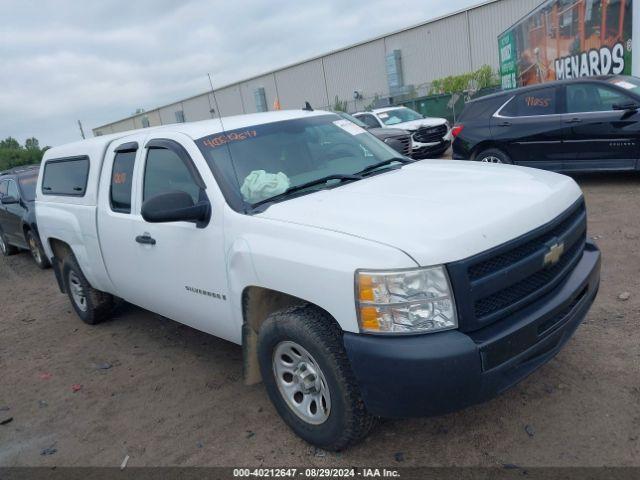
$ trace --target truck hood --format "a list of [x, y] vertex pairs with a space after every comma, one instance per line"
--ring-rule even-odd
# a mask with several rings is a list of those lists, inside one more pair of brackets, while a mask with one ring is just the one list
[[422, 266], [435, 265], [463, 259], [504, 243], [528, 232], [552, 220], [573, 204], [581, 195], [581, 190], [570, 177], [541, 170], [504, 165], [457, 161], [424, 160], [359, 181], [274, 204], [258, 215], [264, 218], [314, 227], [359, 237], [398, 248], [406, 253]]
[[410, 131], [414, 131], [421, 127], [431, 127], [438, 126], [444, 124], [447, 120], [443, 118], [431, 117], [427, 118], [411, 121], [394, 124], [389, 127], [395, 128], [402, 129]]

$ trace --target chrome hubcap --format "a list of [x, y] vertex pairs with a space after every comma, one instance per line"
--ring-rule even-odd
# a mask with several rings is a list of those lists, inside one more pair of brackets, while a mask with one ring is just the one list
[[315, 360], [308, 351], [298, 344], [291, 341], [283, 341], [276, 346], [273, 356], [273, 371], [280, 393], [292, 411], [305, 422], [316, 425], [324, 423], [329, 417], [331, 404], [329, 390], [324, 374]]
[[501, 159], [495, 156], [490, 155], [481, 159], [481, 162], [488, 163], [502, 163]]
[[37, 263], [41, 263], [41, 258], [40, 251], [37, 244], [35, 240], [31, 235], [29, 238], [29, 245], [31, 253], [34, 259]]
[[79, 278], [72, 270], [69, 274], [68, 282], [71, 295], [75, 304], [81, 311], [85, 312], [87, 309], [87, 302], [85, 293]]

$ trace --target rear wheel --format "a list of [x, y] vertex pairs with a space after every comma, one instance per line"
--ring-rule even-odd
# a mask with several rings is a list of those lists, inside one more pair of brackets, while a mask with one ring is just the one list
[[343, 345], [341, 328], [323, 311], [313, 306], [298, 306], [271, 314], [261, 327], [258, 344], [258, 353], [262, 377], [271, 400], [282, 418], [296, 434], [311, 444], [330, 450], [341, 450], [365, 437], [373, 426], [375, 419], [366, 410]]
[[0, 252], [1, 252], [3, 256], [8, 256], [16, 254], [18, 252], [18, 248], [8, 243], [4, 234], [5, 233], [0, 230]]
[[28, 246], [32, 256], [35, 262], [39, 268], [44, 269], [50, 267], [50, 264], [39, 240], [32, 230], [28, 230], [26, 236]]
[[514, 164], [510, 157], [506, 153], [499, 149], [491, 148], [480, 152], [475, 158], [478, 161], [485, 163], [491, 163]]
[[110, 317], [114, 301], [111, 295], [97, 290], [92, 287], [83, 274], [73, 256], [68, 256], [63, 263], [62, 270], [65, 287], [72, 305], [78, 316], [86, 323], [92, 325], [96, 324]]

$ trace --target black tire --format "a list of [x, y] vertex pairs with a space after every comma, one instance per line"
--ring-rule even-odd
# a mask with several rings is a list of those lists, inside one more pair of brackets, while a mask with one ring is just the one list
[[[323, 311], [313, 306], [303, 305], [273, 313], [265, 320], [260, 329], [258, 344], [258, 355], [262, 378], [270, 398], [279, 414], [295, 433], [309, 443], [327, 450], [339, 451], [363, 439], [375, 425], [375, 418], [368, 413], [363, 402], [343, 344], [342, 331], [332, 318]], [[323, 423], [313, 424], [301, 418], [286, 401], [278, 386], [274, 369], [274, 354], [284, 342], [293, 342], [307, 351], [312, 357], [312, 365], [319, 369], [321, 378], [325, 380], [330, 398], [330, 408], [320, 413], [327, 416]], [[291, 385], [301, 385], [292, 378]]]
[[16, 254], [20, 250], [16, 247], [8, 243], [4, 234], [0, 229], [0, 252], [1, 252], [3, 256], [10, 256]]
[[[92, 288], [79, 267], [75, 258], [71, 254], [64, 259], [62, 266], [62, 273], [66, 291], [73, 307], [79, 317], [87, 324], [93, 325], [97, 324], [111, 316], [114, 301], [112, 295]], [[75, 299], [74, 293], [81, 294], [84, 298], [84, 302]]]
[[38, 236], [34, 234], [32, 230], [27, 230], [26, 235], [26, 240], [29, 247], [30, 252], [37, 266], [41, 269], [46, 269], [51, 266], [49, 261], [47, 258]]
[[499, 149], [495, 148], [490, 148], [480, 152], [475, 156], [475, 160], [481, 162], [491, 163], [514, 164], [508, 154]]

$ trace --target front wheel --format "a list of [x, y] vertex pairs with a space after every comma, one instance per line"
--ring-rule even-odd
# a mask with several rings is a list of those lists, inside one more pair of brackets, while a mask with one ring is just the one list
[[312, 306], [298, 306], [271, 314], [261, 326], [258, 345], [258, 353], [262, 377], [270, 398], [281, 417], [297, 435], [312, 444], [325, 449], [339, 451], [363, 439], [373, 427], [375, 420], [366, 410], [342, 342], [342, 331], [324, 311]]
[[480, 152], [476, 155], [475, 160], [484, 163], [512, 164], [514, 164], [508, 154], [499, 149], [495, 148], [491, 148]]

